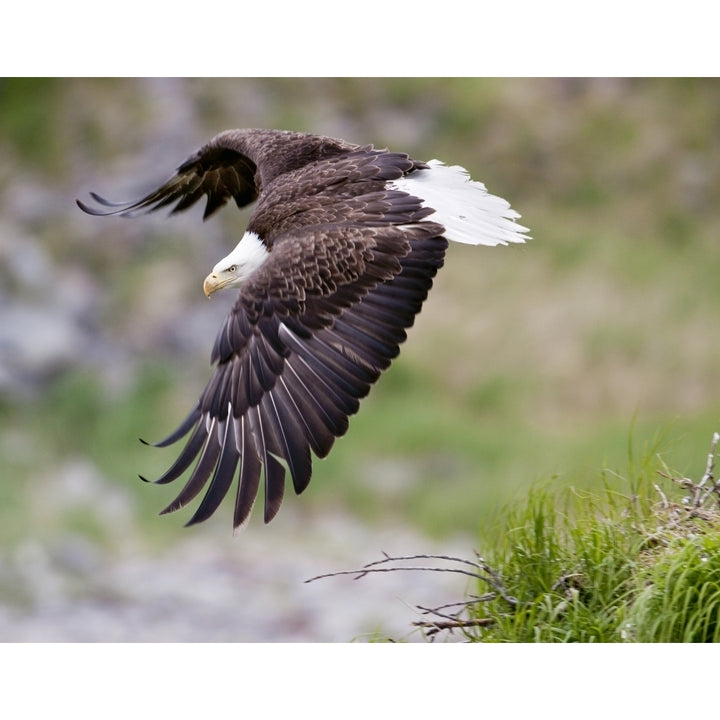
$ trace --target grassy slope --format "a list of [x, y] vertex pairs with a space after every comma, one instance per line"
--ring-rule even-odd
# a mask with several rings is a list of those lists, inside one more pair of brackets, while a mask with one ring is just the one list
[[[491, 582], [478, 582], [479, 595], [493, 589], [496, 599], [471, 605], [470, 617], [489, 624], [470, 627], [469, 639], [488, 642], [717, 642], [720, 638], [720, 517], [717, 492], [694, 504], [690, 490], [681, 490], [676, 482], [658, 477], [667, 469], [650, 453], [629, 468], [622, 479], [601, 477], [603, 488], [588, 492], [539, 486], [485, 536], [486, 561], [495, 574]], [[712, 479], [702, 490], [711, 487]]]

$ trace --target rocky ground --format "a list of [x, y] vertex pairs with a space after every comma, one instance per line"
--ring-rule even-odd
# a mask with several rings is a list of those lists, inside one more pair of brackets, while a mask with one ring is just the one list
[[[177, 544], [153, 555], [136, 548], [121, 553], [107, 552], [79, 537], [69, 537], [50, 546], [29, 540], [0, 556], [0, 640], [6, 642], [332, 642], [367, 641], [376, 638], [419, 642], [424, 639], [412, 622], [422, 617], [416, 606], [433, 607], [463, 599], [469, 583], [461, 574], [420, 571], [379, 573], [356, 580], [350, 575], [306, 581], [320, 574], [350, 570], [388, 554], [444, 553], [467, 557], [473, 547], [463, 542], [437, 544], [404, 529], [367, 527], [348, 517], [325, 516], [308, 526], [289, 511], [270, 526], [250, 526], [233, 537], [225, 527], [179, 530]], [[459, 641], [461, 635], [437, 639]]]

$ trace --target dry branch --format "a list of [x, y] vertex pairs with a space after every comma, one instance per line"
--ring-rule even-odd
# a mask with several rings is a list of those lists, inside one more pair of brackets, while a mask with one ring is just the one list
[[461, 629], [477, 627], [486, 627], [492, 625], [495, 621], [491, 618], [478, 618], [463, 620], [459, 619], [443, 621], [416, 621], [412, 623], [414, 626], [422, 628], [426, 633], [430, 637], [442, 631], [447, 630], [451, 632], [455, 629]]
[[[487, 627], [495, 621], [491, 618], [481, 618], [461, 617], [472, 605], [493, 600], [499, 596], [514, 609], [519, 605], [519, 601], [508, 593], [500, 577], [476, 551], [477, 561], [443, 555], [423, 554], [393, 557], [383, 551], [383, 559], [370, 562], [357, 570], [348, 570], [322, 574], [305, 581], [307, 583], [320, 579], [345, 575], [352, 575], [356, 581], [372, 573], [412, 571], [431, 572], [449, 572], [467, 576], [485, 582], [492, 591], [479, 596], [472, 596], [467, 600], [429, 608], [418, 605], [416, 609], [425, 615], [434, 615], [437, 619], [418, 620], [411, 624], [421, 629], [431, 638], [442, 631], [460, 630], [475, 627]], [[405, 563], [419, 560], [455, 563], [461, 567], [439, 567], [435, 565], [392, 565], [392, 563]], [[452, 613], [445, 612], [451, 608], [459, 608]]]
[[685, 477], [679, 478], [674, 476], [668, 472], [657, 471], [659, 475], [672, 481], [687, 491], [688, 495], [683, 500], [683, 508], [687, 511], [683, 516], [678, 506], [670, 504], [667, 498], [657, 485], [653, 486], [661, 497], [663, 508], [674, 513], [673, 524], [677, 525], [683, 518], [697, 518], [711, 522], [718, 522], [717, 509], [705, 507], [709, 498], [714, 494], [716, 505], [720, 505], [720, 483], [716, 482], [714, 474], [718, 442], [720, 442], [720, 433], [715, 432], [712, 437], [710, 448], [707, 457], [705, 471], [701, 479], [697, 483], [690, 478]]
[[[491, 569], [482, 557], [476, 553], [478, 560], [474, 561], [448, 556], [423, 554], [393, 557], [383, 552], [385, 558], [365, 564], [361, 569], [332, 572], [316, 576], [305, 581], [307, 583], [320, 579], [345, 575], [354, 575], [356, 580], [360, 579], [372, 573], [407, 571], [436, 572], [446, 572], [460, 574], [484, 581], [500, 596], [513, 607], [518, 604], [518, 600], [507, 593], [498, 574]], [[432, 560], [452, 562], [475, 568], [476, 572], [456, 567], [418, 566], [402, 566], [378, 567], [390, 563], [412, 561], [418, 560]]]

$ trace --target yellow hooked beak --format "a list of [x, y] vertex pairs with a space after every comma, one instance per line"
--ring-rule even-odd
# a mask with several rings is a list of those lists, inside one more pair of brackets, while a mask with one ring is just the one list
[[208, 299], [214, 293], [232, 281], [233, 277], [223, 278], [219, 277], [217, 273], [210, 273], [205, 279], [203, 285], [203, 290]]
[[203, 291], [208, 298], [217, 291], [225, 287], [239, 287], [240, 281], [240, 268], [234, 264], [225, 269], [219, 269], [215, 268], [205, 279], [203, 285]]

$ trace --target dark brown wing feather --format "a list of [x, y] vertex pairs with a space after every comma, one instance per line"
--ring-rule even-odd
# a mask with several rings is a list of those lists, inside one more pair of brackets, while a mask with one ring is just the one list
[[177, 213], [190, 207], [205, 195], [207, 200], [203, 218], [209, 217], [232, 197], [240, 208], [256, 200], [255, 167], [251, 160], [239, 152], [226, 148], [210, 148], [201, 150], [180, 166], [175, 174], [158, 189], [139, 200], [127, 203], [111, 203], [94, 192], [89, 194], [101, 207], [91, 207], [77, 199], [78, 206], [87, 213], [94, 215], [117, 215], [132, 216], [145, 212], [152, 212], [174, 204], [170, 214]]

